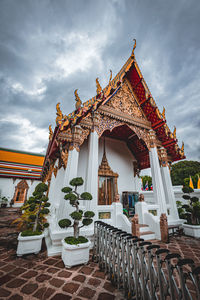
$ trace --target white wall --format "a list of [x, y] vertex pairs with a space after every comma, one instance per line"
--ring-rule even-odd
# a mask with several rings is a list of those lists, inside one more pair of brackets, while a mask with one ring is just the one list
[[[118, 178], [118, 191], [121, 197], [122, 192], [125, 191], [140, 191], [141, 186], [141, 181], [138, 177], [134, 177], [133, 162], [135, 159], [134, 157], [128, 148], [125, 142], [109, 138], [106, 138], [105, 140], [106, 156], [109, 164], [113, 172], [114, 172], [118, 173], [119, 177]], [[103, 154], [103, 150], [104, 138], [100, 138], [99, 145], [99, 166], [101, 163]]]
[[[17, 185], [22, 179], [16, 179], [15, 181], [11, 178], [0, 178], [0, 189], [2, 198], [4, 196], [5, 196], [9, 199], [9, 203], [11, 201], [14, 195], [15, 189], [15, 188]], [[36, 185], [41, 182], [38, 180], [36, 180], [32, 181], [27, 179], [26, 181], [29, 187], [28, 191], [27, 198], [30, 197], [35, 189]]]

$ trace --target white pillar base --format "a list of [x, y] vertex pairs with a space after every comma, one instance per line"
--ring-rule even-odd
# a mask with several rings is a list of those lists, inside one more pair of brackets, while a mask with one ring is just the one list
[[158, 156], [156, 147], [152, 147], [149, 153], [150, 159], [151, 170], [153, 186], [153, 191], [155, 203], [159, 205], [158, 215], [160, 216], [163, 212], [164, 213], [167, 215], [167, 209], [165, 196], [163, 184], [161, 174]]
[[164, 166], [166, 167], [161, 167], [161, 172], [163, 183], [165, 194], [167, 204], [170, 206], [170, 213], [168, 217], [169, 220], [179, 220], [178, 210], [177, 209], [175, 197], [172, 184], [169, 170], [168, 166]]

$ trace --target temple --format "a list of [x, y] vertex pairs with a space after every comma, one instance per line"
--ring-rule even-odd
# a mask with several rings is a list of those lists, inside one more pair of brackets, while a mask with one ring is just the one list
[[[169, 165], [173, 162], [185, 158], [184, 151], [184, 144], [179, 148], [176, 136], [176, 127], [172, 132], [168, 127], [165, 116], [165, 108], [161, 113], [143, 77], [136, 60], [135, 56], [136, 40], [131, 55], [116, 76], [112, 79], [112, 70], [108, 84], [103, 90], [97, 77], [96, 81], [96, 96], [83, 103], [75, 89], [75, 110], [67, 116], [62, 113], [59, 102], [56, 107], [57, 111], [56, 125], [54, 133], [50, 126], [49, 143], [42, 171], [42, 180], [49, 183], [49, 196], [52, 206], [49, 233], [49, 237], [46, 238], [48, 250], [48, 255], [55, 255], [60, 253], [61, 238], [72, 233], [68, 230], [60, 229], [57, 224], [58, 220], [68, 216], [71, 211], [71, 206], [63, 199], [62, 187], [67, 186], [72, 178], [81, 176], [84, 180], [83, 191], [91, 192], [93, 199], [89, 204], [83, 201], [81, 209], [94, 210], [96, 220], [103, 218], [105, 222], [131, 232], [131, 221], [123, 214], [122, 199], [123, 193], [141, 193], [141, 180], [139, 176], [141, 170], [151, 167], [153, 187], [153, 197], [137, 203], [134, 208], [139, 217], [139, 223], [147, 226], [154, 233], [149, 238], [160, 238], [160, 214], [166, 214], [169, 224], [176, 224], [180, 222], [177, 211], [174, 194], [170, 177]], [[94, 227], [90, 226], [81, 233], [92, 237]]]
[[8, 204], [18, 207], [22, 206], [32, 193], [34, 190], [36, 185], [40, 182], [41, 178], [41, 173], [44, 160], [44, 155], [28, 152], [4, 148], [0, 148], [0, 197], [6, 196], [8, 199]]

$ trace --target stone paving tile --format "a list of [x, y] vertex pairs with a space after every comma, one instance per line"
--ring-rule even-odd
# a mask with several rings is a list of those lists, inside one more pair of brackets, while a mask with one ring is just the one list
[[77, 291], [80, 285], [76, 283], [72, 282], [68, 282], [70, 283], [66, 283], [62, 288], [62, 290], [68, 293], [73, 294]]
[[89, 275], [93, 272], [94, 269], [90, 267], [85, 266], [83, 267], [79, 270], [79, 272], [84, 274]]
[[68, 300], [72, 299], [72, 297], [68, 295], [60, 293], [57, 294], [51, 298], [49, 299], [54, 300]]
[[95, 290], [92, 289], [87, 287], [85, 287], [81, 289], [78, 295], [79, 296], [80, 296], [86, 299], [92, 299], [95, 294]]
[[50, 283], [50, 284], [55, 287], [58, 287], [62, 286], [65, 282], [65, 281], [60, 279], [54, 278], [48, 282]]
[[25, 285], [24, 285], [22, 289], [21, 290], [22, 293], [27, 294], [28, 294], [28, 295], [33, 293], [38, 287], [38, 284], [34, 283], [29, 283]]
[[65, 271], [60, 271], [57, 275], [58, 277], [62, 277], [67, 278], [71, 276], [72, 274], [73, 273], [63, 270]]
[[0, 288], [0, 297], [4, 297], [2, 298], [8, 297], [11, 293], [11, 292], [3, 288]]
[[[14, 209], [0, 210], [0, 220], [6, 225], [0, 228], [0, 279], [0, 299], [21, 300], [66, 300], [70, 299], [75, 300], [82, 300], [86, 299], [99, 300], [123, 300], [124, 298], [122, 291], [118, 291], [110, 282], [105, 274], [98, 269], [98, 264], [91, 261], [91, 254], [89, 264], [85, 266], [77, 266], [70, 269], [65, 268], [60, 256], [52, 257], [47, 257], [45, 244], [43, 241], [41, 253], [34, 255], [26, 255], [22, 257], [17, 257], [16, 254], [18, 232], [15, 226], [10, 226], [11, 221], [19, 215], [19, 210]], [[164, 244], [158, 241], [155, 242], [163, 248], [167, 248], [172, 252], [181, 254], [184, 257], [188, 257], [194, 260], [196, 265], [200, 265], [200, 240], [182, 236], [184, 237], [172, 237], [169, 244]]]
[[86, 279], [86, 277], [82, 275], [78, 275], [74, 277], [71, 279], [78, 282], [84, 282]]

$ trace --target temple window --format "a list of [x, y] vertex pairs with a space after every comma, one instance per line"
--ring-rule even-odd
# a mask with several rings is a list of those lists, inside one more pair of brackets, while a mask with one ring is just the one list
[[21, 180], [17, 185], [15, 188], [15, 192], [13, 198], [14, 203], [17, 202], [24, 203], [26, 201], [28, 189], [29, 187], [26, 181], [27, 180]]

